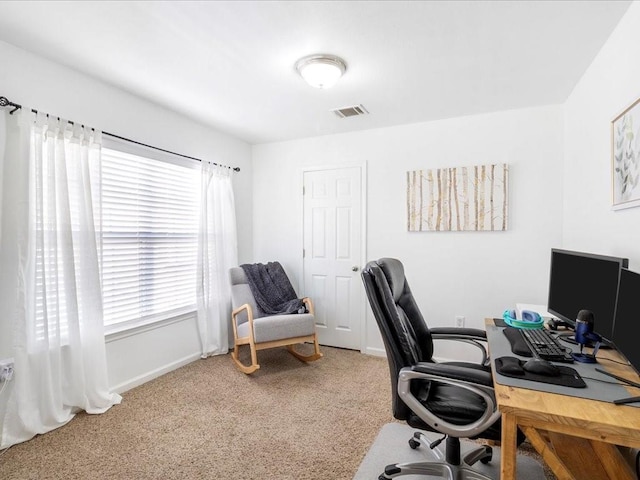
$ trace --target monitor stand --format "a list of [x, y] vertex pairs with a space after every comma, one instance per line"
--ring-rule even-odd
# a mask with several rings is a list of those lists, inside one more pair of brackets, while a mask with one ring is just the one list
[[[559, 334], [558, 338], [567, 343], [574, 345], [579, 345], [575, 338], [575, 334]], [[600, 346], [601, 349], [608, 349], [613, 348], [608, 340], [602, 339]], [[589, 341], [583, 345], [588, 348], [594, 348], [595, 344]]]

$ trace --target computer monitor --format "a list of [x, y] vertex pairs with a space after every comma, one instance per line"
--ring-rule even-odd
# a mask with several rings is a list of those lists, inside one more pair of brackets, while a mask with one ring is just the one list
[[640, 274], [629, 270], [623, 269], [621, 275], [616, 314], [613, 330], [612, 339], [614, 345], [617, 350], [624, 355], [636, 371], [640, 373], [640, 356], [639, 339], [637, 334], [640, 323]]
[[607, 340], [611, 340], [615, 315], [619, 281], [621, 268], [628, 266], [628, 259], [589, 253], [556, 249], [551, 249], [550, 277], [548, 303], [548, 311], [562, 320], [574, 326], [578, 311], [584, 309], [592, 311], [594, 315], [594, 331]]

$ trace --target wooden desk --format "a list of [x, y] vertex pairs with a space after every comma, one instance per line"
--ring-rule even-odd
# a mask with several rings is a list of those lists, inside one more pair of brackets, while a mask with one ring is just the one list
[[[636, 476], [616, 445], [640, 448], [640, 408], [627, 406], [510, 386], [501, 385], [494, 382], [495, 392], [498, 408], [502, 413], [501, 480], [516, 480], [516, 434], [519, 427], [559, 480], [634, 480]], [[611, 362], [601, 362], [600, 366], [611, 372], [637, 381], [637, 376], [631, 368]], [[617, 355], [613, 352], [600, 350], [599, 355]], [[629, 396], [638, 395], [637, 389], [629, 389]], [[493, 324], [493, 319], [487, 319], [486, 324]], [[495, 367], [492, 361], [492, 370], [495, 378]]]

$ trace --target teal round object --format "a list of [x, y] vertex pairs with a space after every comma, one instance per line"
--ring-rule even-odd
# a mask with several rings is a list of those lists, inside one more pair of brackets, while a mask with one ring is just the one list
[[515, 328], [526, 329], [539, 329], [544, 327], [544, 319], [542, 318], [538, 321], [524, 321], [513, 318], [509, 315], [509, 310], [505, 310], [503, 314], [503, 318], [506, 324], [510, 326]]

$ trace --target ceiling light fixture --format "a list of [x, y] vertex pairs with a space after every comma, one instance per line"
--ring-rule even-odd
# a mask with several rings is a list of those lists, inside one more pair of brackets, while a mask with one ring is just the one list
[[295, 67], [304, 80], [310, 85], [317, 88], [326, 89], [332, 87], [346, 71], [346, 63], [340, 58], [334, 55], [318, 54], [308, 56], [304, 57], [297, 61]]

